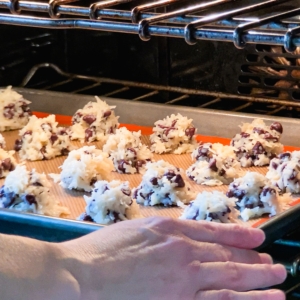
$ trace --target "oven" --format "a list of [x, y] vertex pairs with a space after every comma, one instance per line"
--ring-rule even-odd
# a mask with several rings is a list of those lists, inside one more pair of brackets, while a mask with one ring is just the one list
[[[105, 96], [137, 102], [150, 102], [208, 109], [212, 114], [216, 111], [259, 114], [271, 117], [300, 118], [300, 1], [268, 0], [259, 1], [237, 0], [209, 0], [205, 1], [177, 0], [142, 1], [136, 0], [107, 0], [99, 2], [68, 0], [35, 1], [9, 0], [0, 0], [0, 85], [77, 94]], [[285, 264], [290, 274], [288, 280], [280, 287], [286, 291], [288, 299], [300, 299], [300, 208], [295, 208], [292, 214], [283, 217], [278, 224], [270, 224], [272, 236], [261, 250], [269, 252], [275, 260]], [[51, 228], [42, 228], [37, 223], [19, 233], [44, 239], [51, 235]], [[80, 235], [71, 225], [64, 232], [63, 223], [57, 241]], [[92, 225], [86, 232], [94, 229]]]

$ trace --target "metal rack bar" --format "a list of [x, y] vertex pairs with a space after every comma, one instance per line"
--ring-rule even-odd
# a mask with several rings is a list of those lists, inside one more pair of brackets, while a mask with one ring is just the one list
[[[114, 9], [105, 9], [97, 10], [95, 14], [97, 18], [105, 18], [117, 20], [125, 20], [129, 21], [132, 20], [132, 12], [135, 8], [131, 12], [129, 11]], [[90, 7], [83, 7], [64, 5], [57, 5], [56, 12], [62, 15], [80, 17], [89, 17], [90, 11]], [[20, 11], [27, 11], [45, 13], [47, 14], [49, 11], [49, 7], [48, 3], [36, 2], [22, 1], [18, 1], [17, 4]], [[168, 24], [169, 23], [186, 24], [197, 21], [202, 16], [189, 15], [184, 16], [179, 16], [167, 19]], [[270, 22], [265, 26], [260, 27], [263, 28], [268, 29], [285, 30], [290, 27], [294, 27], [297, 25], [293, 23], [286, 24], [286, 23], [281, 24], [276, 22]], [[217, 26], [235, 27], [240, 24], [240, 21], [232, 19], [232, 20], [225, 19], [217, 22], [214, 24]], [[140, 13], [140, 19], [146, 19], [160, 15], [157, 13], [150, 12], [148, 13]], [[9, 9], [11, 4], [9, 0], [0, 0], [0, 8]], [[159, 22], [165, 22], [164, 20]]]
[[208, 103], [213, 104], [218, 102], [222, 99], [228, 99], [237, 98], [242, 101], [253, 103], [263, 103], [267, 105], [274, 105], [298, 108], [300, 108], [300, 102], [267, 98], [251, 96], [235, 95], [219, 92], [214, 92], [203, 90], [183, 88], [174, 86], [168, 86], [138, 82], [123, 80], [114, 79], [103, 77], [88, 76], [69, 73], [62, 71], [57, 65], [46, 63], [35, 65], [25, 77], [20, 85], [22, 87], [26, 87], [39, 69], [45, 68], [49, 68], [55, 71], [60, 75], [64, 77], [69, 78], [87, 81], [96, 83], [100, 85], [103, 83], [114, 84], [122, 86], [127, 90], [130, 88], [138, 88], [150, 90], [155, 91], [160, 91], [171, 92], [180, 94], [184, 95], [197, 96], [206, 96], [215, 98], [211, 101], [199, 106], [200, 107], [207, 107]]
[[[0, 14], [0, 24], [13, 25], [54, 29], [77, 29], [94, 30], [114, 32], [133, 34], [138, 34], [139, 30], [138, 25], [126, 23], [107, 21], [78, 20], [70, 19], [58, 19], [60, 20], [16, 16], [12, 15]], [[276, 32], [253, 31], [243, 34], [243, 39], [246, 43], [255, 44], [280, 45], [284, 45], [284, 34]], [[233, 30], [224, 30], [212, 28], [207, 28], [205, 29], [197, 29], [194, 34], [196, 39], [203, 40], [209, 40], [229, 42], [233, 42]], [[148, 29], [149, 34], [155, 36], [165, 36], [177, 38], [184, 38], [184, 28], [179, 27], [159, 26], [151, 25]], [[293, 46], [300, 47], [300, 37], [294, 36], [292, 39]]]

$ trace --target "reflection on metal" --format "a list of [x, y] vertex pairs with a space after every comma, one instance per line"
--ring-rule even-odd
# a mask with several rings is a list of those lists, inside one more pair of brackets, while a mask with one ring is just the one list
[[[296, 34], [300, 33], [299, 21], [295, 17], [300, 14], [300, 10], [293, 1], [283, 0], [267, 0], [263, 2], [250, 5], [245, 4], [241, 1], [225, 0], [211, 0], [194, 5], [186, 5], [185, 0], [160, 0], [137, 6], [130, 10], [117, 9], [119, 5], [134, 0], [108, 0], [93, 3], [89, 6], [76, 6], [72, 3], [77, 0], [52, 0], [48, 3], [32, 1], [0, 0], [0, 8], [7, 9], [7, 13], [0, 14], [0, 24], [5, 24], [56, 29], [81, 29], [138, 34], [142, 40], [149, 40], [151, 36], [160, 36], [180, 38], [184, 38], [188, 44], [192, 44], [199, 40], [211, 40], [233, 42], [239, 48], [249, 43], [275, 45], [284, 46], [287, 51], [294, 51], [295, 47], [300, 46], [300, 37]], [[276, 8], [284, 2], [289, 2], [289, 9], [277, 13]], [[155, 13], [156, 8], [164, 8], [168, 11], [164, 13]], [[173, 8], [174, 1], [185, 8]], [[22, 16], [23, 11], [29, 12], [29, 16]], [[246, 17], [242, 16], [250, 11], [252, 15]], [[63, 19], [55, 19], [62, 15], [66, 17]], [[37, 18], [36, 13], [40, 13], [42, 15]], [[50, 14], [50, 18], [45, 18], [46, 14]], [[31, 17], [30, 12], [36, 15]], [[286, 18], [294, 17], [292, 20]]]

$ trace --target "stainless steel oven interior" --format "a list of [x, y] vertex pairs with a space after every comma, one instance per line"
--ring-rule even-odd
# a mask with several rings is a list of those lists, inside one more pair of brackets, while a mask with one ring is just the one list
[[[295, 118], [300, 118], [300, 14], [299, 1], [271, 0], [256, 1], [240, 0], [209, 0], [205, 1], [185, 0], [160, 0], [156, 1], [110, 0], [95, 2], [68, 0], [35, 1], [9, 0], [0, 0], [0, 86], [10, 85], [34, 89], [113, 97], [135, 101], [142, 101], [203, 108], [214, 110], [232, 111], [244, 114], [250, 113]], [[265, 248], [274, 258], [285, 262], [291, 275], [283, 287], [290, 299], [300, 298], [300, 285], [298, 276], [300, 248], [300, 218], [296, 218], [292, 230], [288, 230], [283, 238]], [[38, 226], [24, 231], [19, 234], [34, 235], [40, 238], [55, 240], [55, 232], [41, 237]], [[19, 231], [13, 223], [6, 227], [15, 233]], [[62, 236], [60, 231], [58, 241], [72, 235]]]

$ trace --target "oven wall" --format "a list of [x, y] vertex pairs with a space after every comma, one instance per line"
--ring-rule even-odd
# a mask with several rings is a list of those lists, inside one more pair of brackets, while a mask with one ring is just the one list
[[159, 37], [154, 37], [148, 42], [143, 42], [135, 35], [79, 30], [49, 30], [1, 25], [0, 34], [4, 41], [0, 46], [0, 85], [19, 85], [22, 79], [32, 66], [39, 63], [46, 62], [57, 64], [62, 69], [69, 72], [151, 83], [217, 91], [236, 93], [239, 69], [245, 58], [244, 52], [236, 49], [231, 43], [222, 43], [206, 41], [200, 41], [194, 46], [189, 46], [181, 39], [171, 39]]

